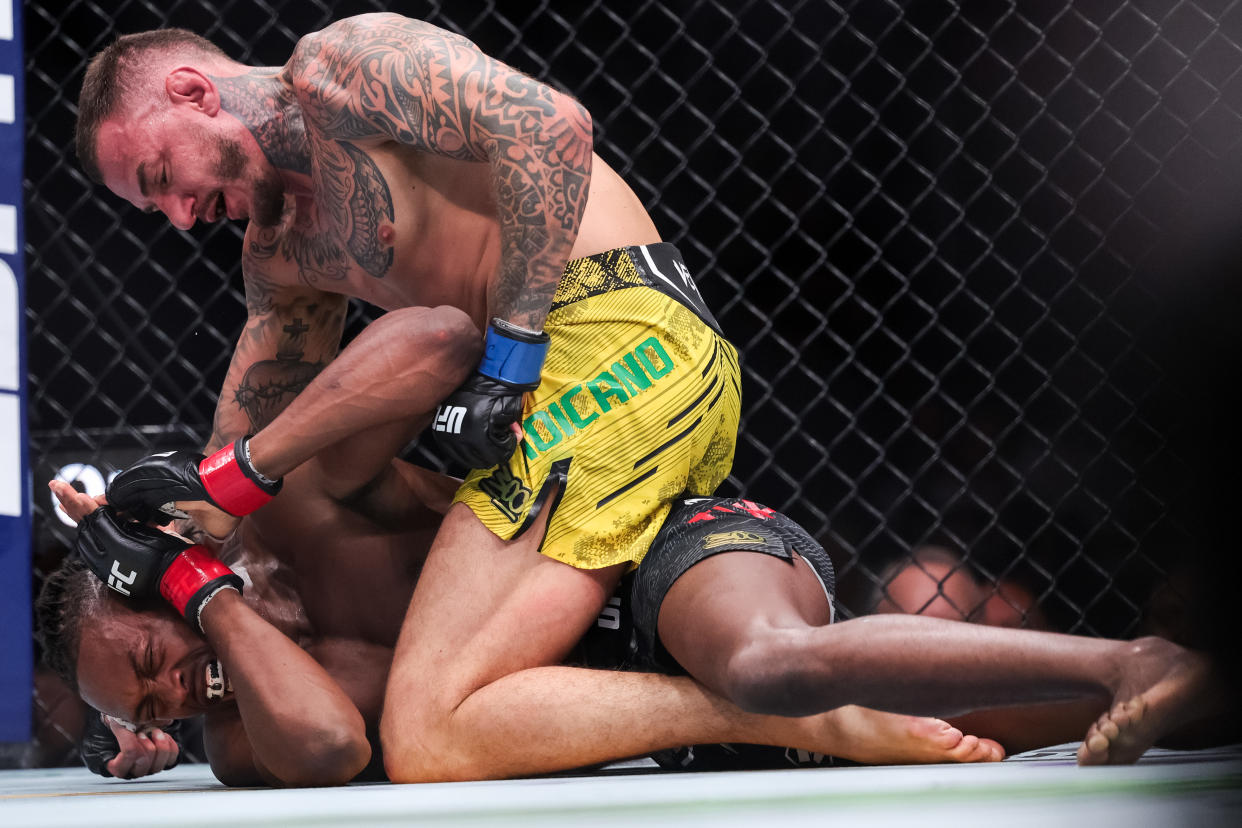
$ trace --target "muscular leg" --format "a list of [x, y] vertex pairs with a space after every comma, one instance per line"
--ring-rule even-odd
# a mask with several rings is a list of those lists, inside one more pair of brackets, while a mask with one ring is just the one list
[[726, 742], [773, 744], [831, 753], [836, 744], [834, 724], [822, 716], [803, 719], [746, 714], [689, 678], [554, 666], [595, 619], [620, 572], [578, 570], [539, 555], [536, 544], [544, 528], [538, 523], [516, 542], [502, 542], [481, 525], [467, 507], [456, 505], [449, 512], [426, 562], [399, 639], [386, 691], [381, 730], [386, 772], [393, 781], [433, 781], [494, 778], [569, 769], [688, 744]]
[[722, 553], [698, 563], [679, 578], [667, 594], [659, 615], [659, 636], [672, 655], [698, 680], [749, 711], [797, 716], [851, 704], [898, 713], [947, 716], [996, 707], [1075, 701], [1109, 711], [1089, 731], [1081, 762], [1134, 761], [1150, 744], [1195, 716], [1223, 704], [1203, 658], [1158, 639], [1122, 642], [1031, 631], [994, 628], [915, 616], [885, 615], [857, 619], [822, 627], [799, 613], [794, 576], [787, 562], [759, 554]]
[[[718, 659], [720, 651], [735, 651], [753, 638], [757, 626], [770, 630], [792, 630], [823, 626], [830, 622], [830, 608], [821, 584], [805, 561], [798, 559], [792, 562], [748, 551], [724, 552], [701, 561], [676, 583], [663, 605], [659, 623], [661, 638], [681, 665], [717, 692], [744, 697], [746, 693], [729, 676], [728, 659]], [[852, 706], [843, 706], [830, 711], [835, 747], [825, 752], [866, 764], [997, 760], [1003, 757], [1003, 748], [994, 741], [963, 734], [963, 730], [938, 719], [888, 713]], [[678, 587], [691, 572], [695, 573], [688, 589]], [[695, 590], [694, 582], [701, 580], [707, 587]], [[716, 616], [725, 607], [727, 618]]]

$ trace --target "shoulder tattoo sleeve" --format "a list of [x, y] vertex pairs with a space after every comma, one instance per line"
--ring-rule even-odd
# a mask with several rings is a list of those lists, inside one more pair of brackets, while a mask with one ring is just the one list
[[[591, 116], [575, 100], [485, 55], [464, 38], [419, 21], [395, 15], [372, 15], [339, 22], [299, 45], [290, 69], [308, 120], [330, 140], [344, 146], [359, 140], [394, 140], [427, 152], [491, 164], [501, 228], [502, 266], [491, 299], [491, 312], [521, 324], [542, 322], [578, 232], [588, 193], [592, 158]], [[354, 173], [354, 193], [363, 193], [362, 181]]]

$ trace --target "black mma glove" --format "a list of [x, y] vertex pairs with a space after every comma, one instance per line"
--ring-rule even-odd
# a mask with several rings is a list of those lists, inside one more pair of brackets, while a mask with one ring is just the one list
[[476, 372], [438, 407], [432, 428], [438, 443], [452, 459], [469, 468], [489, 468], [509, 458], [517, 448], [517, 438], [510, 426], [521, 419], [524, 393], [538, 388], [543, 364], [549, 345], [547, 333], [530, 331], [494, 317], [486, 332], [484, 356]]
[[[94, 773], [110, 779], [113, 775], [107, 768], [107, 764], [119, 754], [121, 749], [118, 740], [110, 727], [103, 719], [102, 714], [92, 708], [88, 708], [85, 725], [79, 749], [80, 757], [87, 768]], [[177, 743], [181, 749], [180, 738], [181, 722], [178, 720], [160, 729]], [[180, 757], [180, 753], [164, 770], [169, 770], [176, 766]]]
[[108, 503], [145, 521], [158, 512], [179, 517], [172, 504], [177, 501], [207, 501], [231, 515], [238, 517], [248, 514], [267, 502], [280, 491], [282, 480], [269, 480], [257, 472], [250, 461], [248, 445], [250, 437], [246, 436], [208, 457], [193, 452], [177, 451], [155, 454], [142, 459], [118, 474], [109, 484], [106, 491]]
[[133, 599], [151, 598], [158, 594], [171, 604], [192, 626], [201, 631], [200, 610], [220, 589], [232, 588], [241, 593], [243, 581], [204, 547], [189, 543], [175, 536], [136, 522], [122, 520], [112, 506], [104, 506], [87, 515], [80, 523], [74, 548], [98, 578], [114, 590]]

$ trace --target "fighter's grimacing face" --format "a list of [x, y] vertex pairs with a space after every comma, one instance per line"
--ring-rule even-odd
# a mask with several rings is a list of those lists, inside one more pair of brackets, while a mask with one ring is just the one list
[[111, 600], [105, 611], [90, 617], [83, 625], [77, 663], [77, 675], [80, 694], [87, 703], [104, 713], [140, 726], [164, 725], [171, 720], [195, 716], [220, 704], [223, 699], [209, 690], [209, 671], [215, 664], [215, 655], [205, 641], [194, 633], [183, 620], [170, 610], [132, 611]]
[[162, 211], [174, 226], [186, 231], [197, 221], [209, 223], [224, 219], [253, 219], [264, 225], [278, 224], [285, 199], [279, 176], [250, 140], [250, 147], [239, 137], [228, 133], [227, 127], [237, 123], [226, 116], [212, 117], [186, 107], [164, 104], [134, 108], [139, 111], [123, 112], [101, 123], [97, 140], [97, 155], [105, 183], [112, 192], [145, 211]]

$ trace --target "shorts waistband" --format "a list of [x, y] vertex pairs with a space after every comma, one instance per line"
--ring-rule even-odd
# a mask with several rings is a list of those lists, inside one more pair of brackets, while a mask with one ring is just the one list
[[637, 245], [617, 248], [568, 262], [552, 303], [551, 311], [592, 296], [632, 287], [649, 287], [684, 305], [722, 336], [720, 327], [703, 300], [691, 275], [676, 247], [669, 243], [661, 242], [647, 245]]

